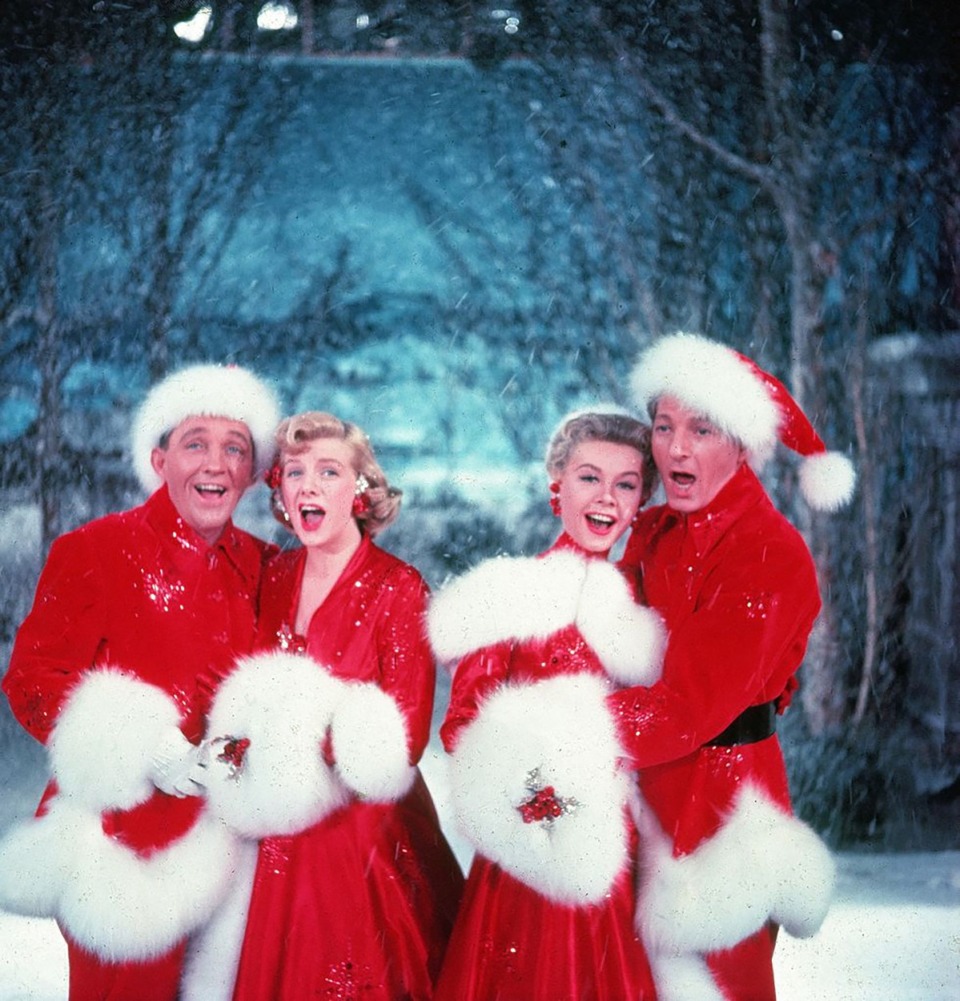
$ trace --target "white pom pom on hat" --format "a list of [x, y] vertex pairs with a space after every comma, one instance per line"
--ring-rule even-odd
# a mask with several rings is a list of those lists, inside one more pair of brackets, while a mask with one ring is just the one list
[[152, 465], [150, 456], [163, 437], [187, 418], [193, 416], [221, 417], [242, 422], [249, 428], [254, 445], [258, 473], [264, 470], [273, 457], [273, 434], [280, 418], [278, 403], [272, 390], [265, 382], [242, 367], [209, 363], [189, 366], [171, 374], [152, 387], [134, 415], [131, 432], [132, 459], [138, 480], [145, 491], [150, 494], [162, 484]]
[[825, 511], [836, 511], [852, 498], [856, 477], [852, 462], [843, 454], [826, 450], [826, 446], [785, 386], [747, 357], [729, 347], [694, 333], [676, 333], [657, 340], [641, 357], [631, 373], [630, 384], [637, 405], [646, 410], [660, 396], [671, 396], [701, 413], [744, 445], [751, 465], [759, 470], [772, 454], [778, 441], [803, 457], [799, 475], [801, 493], [812, 508]]

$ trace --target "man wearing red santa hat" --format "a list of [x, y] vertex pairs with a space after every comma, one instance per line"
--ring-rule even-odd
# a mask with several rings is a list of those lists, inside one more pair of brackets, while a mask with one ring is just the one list
[[623, 746], [639, 773], [642, 882], [638, 893], [637, 926], [647, 948], [661, 1001], [769, 1001], [775, 997], [772, 956], [778, 926], [798, 935], [813, 935], [826, 913], [835, 875], [830, 854], [813, 831], [792, 816], [785, 768], [774, 724], [788, 702], [821, 601], [813, 561], [801, 536], [774, 507], [755, 473], [779, 441], [804, 457], [799, 479], [801, 492], [811, 507], [833, 511], [851, 498], [854, 472], [846, 457], [829, 452], [784, 386], [740, 353], [698, 335], [678, 334], [659, 339], [641, 358], [630, 377], [634, 398], [652, 417], [652, 450], [667, 502], [640, 513], [621, 562], [636, 578], [644, 601], [662, 614], [669, 634], [661, 681], [652, 687], [630, 687], [608, 697]]
[[255, 629], [255, 599], [267, 545], [232, 525], [233, 512], [261, 465], [270, 460], [278, 409], [270, 388], [238, 366], [194, 365], [173, 374], [152, 388], [133, 421], [132, 450], [137, 477], [150, 496], [143, 505], [95, 520], [55, 540], [39, 580], [34, 606], [18, 632], [3, 689], [19, 722], [48, 748], [53, 778], [37, 817], [15, 827], [0, 844], [0, 904], [10, 910], [56, 917], [67, 941], [72, 1001], [173, 1001], [177, 996], [185, 938], [209, 917], [227, 888], [233, 862], [234, 840], [201, 809], [198, 748], [212, 691], [239, 655], [250, 652]]

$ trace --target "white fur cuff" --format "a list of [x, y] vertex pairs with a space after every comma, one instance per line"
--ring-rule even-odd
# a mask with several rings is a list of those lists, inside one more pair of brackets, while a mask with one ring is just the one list
[[410, 763], [405, 718], [394, 699], [372, 683], [349, 685], [333, 716], [331, 730], [334, 759], [339, 776], [350, 789], [365, 799], [377, 801], [396, 801], [409, 792], [417, 771]]
[[178, 727], [180, 714], [175, 702], [161, 689], [120, 670], [105, 668], [86, 672], [70, 693], [62, 709], [48, 744], [52, 771], [62, 793], [98, 812], [108, 809], [128, 809], [147, 799], [153, 791], [152, 775], [154, 754], [163, 734]]

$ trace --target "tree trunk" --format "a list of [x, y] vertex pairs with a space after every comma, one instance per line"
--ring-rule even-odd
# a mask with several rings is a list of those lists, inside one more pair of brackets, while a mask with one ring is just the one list
[[[816, 377], [820, 367], [817, 346], [822, 319], [825, 278], [821, 243], [812, 231], [802, 189], [780, 188], [778, 206], [785, 228], [791, 261], [791, 327], [789, 383], [791, 392], [800, 408], [815, 422], [815, 415], [824, 411], [824, 380]], [[802, 702], [811, 731], [815, 734], [826, 733], [842, 724], [845, 714], [843, 687], [837, 683], [837, 667], [842, 661], [836, 614], [831, 605], [831, 573], [826, 521], [812, 513], [805, 504], [794, 506], [795, 522], [809, 545], [816, 566], [823, 602], [823, 608], [810, 639], [804, 666]]]

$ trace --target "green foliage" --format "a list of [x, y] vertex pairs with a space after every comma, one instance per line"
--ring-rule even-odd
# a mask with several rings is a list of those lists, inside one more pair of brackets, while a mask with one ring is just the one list
[[871, 848], [902, 849], [915, 847], [905, 821], [915, 809], [917, 797], [904, 767], [902, 742], [867, 726], [855, 731], [851, 726], [826, 735], [815, 736], [810, 733], [800, 712], [790, 712], [784, 718], [781, 729], [795, 813], [816, 829], [834, 849]]

